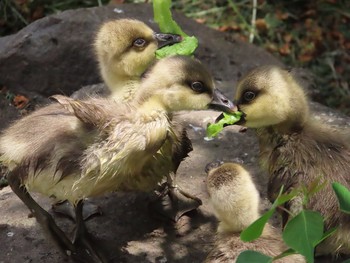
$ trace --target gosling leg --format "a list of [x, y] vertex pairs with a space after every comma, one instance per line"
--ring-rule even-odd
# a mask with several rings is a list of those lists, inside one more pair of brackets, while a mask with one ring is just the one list
[[[73, 254], [73, 258], [76, 258], [80, 260], [85, 263], [106, 263], [110, 262], [95, 242], [93, 242], [93, 237], [89, 233], [87, 229], [84, 221], [83, 212], [83, 202], [81, 199], [76, 206], [75, 211], [76, 227], [74, 239], [73, 243], [76, 248], [77, 253]], [[85, 256], [88, 255], [88, 257], [83, 259], [82, 256]]]
[[[62, 202], [56, 203], [52, 205], [52, 211], [63, 216], [68, 218], [75, 222], [76, 221], [75, 214], [75, 209], [68, 201], [64, 201]], [[83, 213], [83, 220], [86, 221], [92, 217], [102, 215], [102, 211], [100, 207], [96, 204], [94, 204], [91, 200], [90, 202], [88, 198], [84, 200]]]
[[202, 200], [186, 192], [179, 187], [175, 182], [175, 174], [168, 174], [167, 177], [167, 181], [162, 185], [162, 189], [160, 191], [159, 198], [149, 205], [152, 211], [153, 210], [157, 213], [175, 222], [176, 222], [185, 214], [189, 212], [198, 208], [202, 204]]
[[69, 256], [73, 253], [75, 249], [71, 241], [67, 237], [63, 231], [57, 226], [54, 220], [51, 215], [40, 206], [31, 196], [28, 192], [26, 188], [22, 184], [20, 179], [21, 173], [22, 168], [17, 168], [10, 172], [7, 177], [9, 184], [13, 191], [23, 202], [26, 205], [42, 227], [43, 227], [45, 232], [50, 236], [59, 248], [64, 254]]

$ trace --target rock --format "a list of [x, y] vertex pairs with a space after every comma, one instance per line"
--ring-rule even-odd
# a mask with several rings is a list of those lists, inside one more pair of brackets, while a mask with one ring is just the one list
[[[33, 91], [45, 96], [60, 93], [69, 95], [83, 86], [100, 82], [99, 75], [92, 47], [92, 43], [96, 30], [102, 22], [111, 19], [130, 17], [142, 20], [155, 29], [156, 25], [152, 20], [153, 15], [151, 5], [147, 4], [138, 5], [132, 4], [125, 4], [114, 6], [108, 6], [67, 11], [38, 20], [27, 26], [16, 34], [0, 38], [0, 83], [14, 92], [24, 92]], [[259, 48], [239, 41], [227, 42], [223, 34], [187, 18], [180, 14], [175, 14], [175, 19], [188, 34], [197, 36], [199, 40], [199, 48], [196, 55], [212, 69], [217, 80], [235, 80], [252, 67], [265, 63], [276, 64], [281, 64], [276, 58]]]

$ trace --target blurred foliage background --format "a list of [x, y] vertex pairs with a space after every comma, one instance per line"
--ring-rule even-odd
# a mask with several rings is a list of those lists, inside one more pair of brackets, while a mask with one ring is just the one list
[[[261, 0], [172, 0], [174, 9], [199, 22], [243, 40], [262, 47], [281, 59], [287, 66], [304, 67], [311, 71], [315, 77], [316, 91], [313, 95], [313, 99], [350, 115], [350, 0], [295, 0], [283, 1]], [[0, 37], [14, 33], [30, 23], [47, 15], [69, 9], [106, 5], [110, 3], [116, 4], [152, 2], [145, 0], [15, 0], [0, 0]]]

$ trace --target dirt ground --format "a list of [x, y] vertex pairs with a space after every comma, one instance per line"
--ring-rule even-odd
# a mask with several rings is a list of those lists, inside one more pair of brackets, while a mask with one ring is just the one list
[[[207, 163], [214, 160], [235, 161], [242, 162], [252, 172], [262, 196], [263, 206], [269, 203], [265, 199], [265, 180], [263, 175], [258, 172], [257, 159], [258, 146], [253, 131], [238, 133], [239, 127], [227, 127], [217, 140], [205, 141], [204, 127], [218, 116], [216, 112], [203, 111], [192, 113], [181, 113], [180, 116], [187, 124], [189, 135], [193, 143], [194, 150], [186, 160], [182, 163], [178, 172], [178, 184], [185, 190], [202, 199], [203, 205], [196, 211], [184, 216], [176, 223], [161, 219], [149, 210], [147, 206], [153, 194], [139, 193], [114, 193], [92, 200], [101, 207], [104, 215], [91, 218], [87, 223], [89, 230], [100, 239], [100, 243], [115, 262], [155, 262], [159, 263], [172, 262], [188, 263], [193, 262], [201, 262], [206, 256], [213, 240], [217, 223], [209, 203], [205, 185], [206, 176], [204, 168]], [[29, 215], [29, 211], [11, 191], [10, 187], [6, 187], [0, 191], [1, 208], [0, 227], [0, 263], [21, 262], [25, 263], [48, 262], [53, 263], [68, 262], [45, 236], [34, 218]], [[73, 225], [71, 221], [56, 214], [55, 218], [60, 225], [69, 232], [73, 232]], [[50, 209], [50, 203], [48, 199], [36, 196], [46, 209]], [[318, 262], [332, 262], [329, 258]]]
[[[246, 163], [248, 167], [256, 162], [256, 157], [238, 149], [256, 147], [256, 143], [250, 140], [244, 141], [247, 136], [238, 133], [238, 128], [229, 127], [220, 138], [209, 141], [204, 140], [204, 128], [207, 122], [214, 120], [219, 113], [204, 111], [193, 113], [184, 113], [180, 115], [188, 124], [188, 131], [193, 143], [194, 150], [181, 166], [178, 173], [178, 183], [185, 190], [202, 199], [203, 205], [197, 211], [183, 217], [175, 224], [170, 221], [165, 220], [150, 212], [147, 205], [152, 195], [139, 193], [117, 193], [104, 196], [93, 200], [95, 203], [99, 204], [103, 212], [102, 216], [91, 218], [87, 223], [91, 232], [106, 243], [106, 249], [115, 258], [114, 262], [202, 262], [211, 246], [216, 226], [216, 221], [212, 213], [205, 188], [205, 180], [206, 176], [204, 168], [207, 163], [217, 159], [232, 160], [237, 158]], [[7, 187], [0, 191], [2, 216], [0, 218], [0, 240], [3, 248], [0, 252], [0, 262], [65, 262], [60, 253], [44, 236], [34, 217], [29, 217], [29, 211], [12, 192], [11, 188]], [[57, 222], [66, 229], [72, 232], [72, 221], [56, 215]], [[40, 201], [46, 208], [50, 208], [50, 203], [48, 199], [38, 196]]]

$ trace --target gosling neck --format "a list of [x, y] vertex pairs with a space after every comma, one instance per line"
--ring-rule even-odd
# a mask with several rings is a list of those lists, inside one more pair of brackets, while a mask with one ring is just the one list
[[101, 71], [104, 82], [106, 83], [111, 94], [111, 97], [117, 99], [127, 102], [131, 101], [134, 97], [136, 89], [137, 89], [140, 84], [140, 77], [138, 76], [128, 76], [124, 74], [118, 73], [120, 74], [116, 74], [112, 72], [106, 72], [108, 71], [102, 69]]
[[301, 120], [297, 120], [293, 121], [283, 122], [282, 123], [272, 126], [271, 127], [273, 131], [279, 134], [284, 135], [289, 135], [297, 133], [301, 133], [303, 131], [305, 124], [305, 120], [299, 121]]
[[169, 113], [165, 106], [161, 101], [159, 97], [155, 95], [149, 97], [142, 99], [143, 98], [139, 98], [136, 100], [136, 104], [139, 112], [143, 112], [147, 114], [148, 113], [153, 112], [157, 112], [162, 113], [168, 115]]
[[302, 132], [305, 126], [310, 120], [310, 118], [309, 109], [307, 105], [303, 105], [303, 106], [302, 110], [296, 110], [288, 116], [288, 118], [284, 121], [271, 127], [276, 133], [283, 135], [289, 135]]

